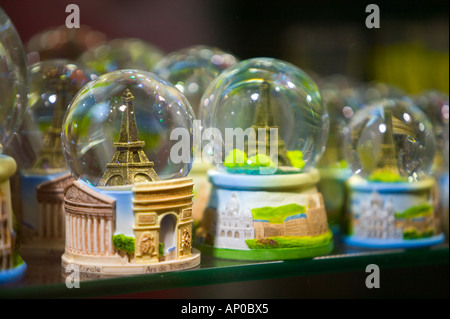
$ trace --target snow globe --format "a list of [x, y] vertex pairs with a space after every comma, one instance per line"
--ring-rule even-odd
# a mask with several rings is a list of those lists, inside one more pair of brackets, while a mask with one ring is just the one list
[[349, 194], [348, 229], [343, 241], [350, 245], [377, 248], [403, 248], [427, 246], [439, 243], [445, 239], [441, 232], [434, 203], [433, 188], [436, 181], [430, 174], [433, 163], [436, 146], [432, 125], [424, 113], [409, 100], [383, 99], [372, 103], [356, 113], [350, 122], [348, 138], [348, 156], [354, 175], [348, 180]]
[[348, 125], [355, 112], [363, 107], [364, 103], [359, 84], [342, 75], [334, 75], [321, 79], [319, 86], [322, 98], [326, 106], [329, 113], [330, 123], [330, 132], [325, 151], [317, 166], [319, 170], [321, 178], [318, 184], [318, 189], [323, 195], [328, 217], [328, 222], [331, 229], [334, 233], [339, 233], [343, 219], [347, 195], [345, 181], [353, 174], [345, 157], [345, 136], [348, 129]]
[[[202, 95], [211, 82], [223, 71], [229, 67], [237, 63], [237, 58], [231, 54], [224, 51], [218, 48], [204, 45], [196, 45], [173, 52], [167, 55], [158, 62], [153, 69], [153, 72], [162, 78], [170, 82], [183, 93], [190, 103], [193, 109], [195, 114], [198, 114]], [[190, 174], [194, 180], [194, 194], [193, 217], [196, 224], [200, 221], [207, 203], [210, 191], [210, 184], [207, 179], [206, 172], [211, 166], [200, 158], [196, 158]]]
[[436, 191], [438, 195], [438, 205], [440, 213], [441, 213], [443, 229], [448, 237], [449, 223], [449, 164], [448, 160], [449, 152], [449, 96], [445, 93], [433, 90], [431, 91], [424, 92], [415, 98], [416, 103], [432, 122], [438, 147], [435, 158], [433, 170], [437, 181]]
[[222, 72], [210, 85], [202, 98], [200, 112], [202, 122], [203, 157], [217, 165], [207, 172], [212, 186], [210, 199], [201, 224], [196, 234], [199, 248], [220, 258], [247, 260], [271, 260], [305, 258], [329, 253], [333, 249], [332, 234], [328, 227], [323, 198], [316, 187], [321, 175], [315, 167], [324, 150], [328, 133], [328, 116], [317, 87], [308, 75], [292, 64], [272, 58], [253, 58], [239, 63]]
[[372, 81], [359, 86], [359, 94], [366, 103], [368, 103], [382, 99], [400, 99], [404, 98], [406, 94], [403, 90], [396, 86], [382, 82], [376, 81]]
[[114, 39], [85, 51], [78, 60], [94, 70], [99, 74], [103, 74], [122, 69], [137, 69], [147, 71], [151, 71], [154, 66], [164, 55], [163, 51], [154, 45], [137, 38], [125, 38], [121, 39]]
[[66, 223], [65, 251], [62, 257], [63, 268], [76, 267], [91, 278], [172, 271], [196, 267], [200, 261], [200, 253], [192, 247], [192, 214], [193, 180], [185, 176], [190, 172], [193, 155], [193, 121], [195, 117], [188, 101], [173, 85], [150, 72], [127, 69], [104, 74], [81, 89], [70, 105], [63, 123], [62, 141], [66, 161], [75, 181], [64, 190], [64, 203]]
[[26, 60], [22, 44], [15, 28], [4, 11], [0, 8], [0, 104], [0, 285], [20, 280], [26, 273], [27, 266], [18, 252], [20, 240], [18, 236], [18, 226], [13, 210], [10, 181], [17, 169], [17, 164], [14, 158], [9, 153], [14, 147], [11, 141], [23, 117], [27, 104], [27, 77]]
[[198, 45], [179, 50], [171, 53], [162, 58], [154, 67], [152, 72], [175, 85], [184, 95], [189, 101], [195, 113], [198, 114], [198, 110], [201, 98], [204, 92], [211, 82], [223, 71], [238, 62], [237, 58], [231, 54], [224, 51], [218, 48], [204, 45]]
[[72, 180], [64, 160], [61, 143], [61, 128], [64, 115], [70, 102], [77, 92], [87, 83], [97, 76], [92, 71], [71, 61], [64, 59], [49, 59], [29, 66], [28, 71], [29, 84], [28, 101], [28, 108], [18, 134], [20, 149], [19, 154], [21, 204], [24, 247], [37, 248], [64, 249], [64, 214], [62, 208], [62, 193], [65, 186]]

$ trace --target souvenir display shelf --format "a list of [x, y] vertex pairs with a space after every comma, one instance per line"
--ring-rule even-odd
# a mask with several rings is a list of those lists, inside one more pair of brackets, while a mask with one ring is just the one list
[[[92, 279], [81, 279], [79, 288], [68, 289], [65, 283], [59, 252], [50, 250], [21, 252], [29, 267], [26, 276], [22, 281], [0, 287], [0, 298], [93, 298], [112, 297], [185, 298], [189, 299], [200, 298], [326, 298], [395, 297], [448, 297], [448, 283], [449, 255], [448, 241], [437, 246], [415, 249], [399, 249], [383, 250], [356, 248], [344, 245], [339, 236], [335, 236], [335, 247], [332, 253], [324, 256], [307, 259], [260, 262], [217, 259], [202, 253], [200, 266], [194, 269], [165, 273], [96, 279], [94, 274]], [[365, 286], [366, 270], [368, 264], [377, 264], [380, 269], [380, 289], [369, 289]]]

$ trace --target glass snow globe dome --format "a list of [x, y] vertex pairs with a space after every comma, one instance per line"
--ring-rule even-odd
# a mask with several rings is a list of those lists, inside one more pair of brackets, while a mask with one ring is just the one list
[[432, 123], [438, 147], [435, 159], [435, 170], [448, 170], [448, 163], [445, 162], [445, 157], [448, 157], [448, 144], [449, 112], [449, 95], [443, 92], [432, 90], [423, 92], [414, 99], [419, 108], [426, 114]]
[[29, 81], [28, 108], [24, 118], [24, 122], [20, 130], [22, 148], [29, 154], [23, 160], [24, 170], [29, 173], [44, 174], [52, 174], [68, 170], [64, 160], [61, 145], [61, 127], [65, 113], [71, 101], [78, 91], [87, 83], [97, 77], [94, 72], [69, 60], [63, 59], [49, 59], [30, 65], [28, 72]]
[[127, 186], [140, 182], [170, 179], [187, 176], [191, 167], [193, 155], [193, 123], [195, 116], [189, 103], [182, 93], [171, 84], [152, 73], [136, 70], [124, 69], [102, 75], [82, 88], [73, 100], [66, 114], [63, 124], [62, 140], [65, 158], [72, 175], [76, 178], [96, 187]]
[[258, 174], [268, 174], [299, 173], [308, 171], [315, 166], [324, 151], [328, 135], [329, 122], [326, 108], [323, 104], [317, 86], [305, 72], [290, 63], [271, 58], [253, 58], [239, 63], [222, 72], [211, 84], [203, 95], [200, 109], [203, 131], [202, 140], [209, 136], [211, 140], [203, 148], [203, 157], [208, 154], [208, 160], [222, 165], [218, 166], [231, 173]]
[[205, 90], [218, 75], [223, 71], [238, 62], [237, 58], [231, 54], [223, 51], [221, 49], [204, 45], [198, 45], [179, 50], [171, 53], [160, 60], [153, 69], [153, 72], [176, 86], [185, 96], [189, 101], [196, 114], [198, 114], [198, 110], [201, 98]]
[[348, 156], [354, 175], [359, 176], [370, 182], [385, 182], [389, 183], [402, 182], [414, 182], [426, 179], [430, 175], [436, 148], [436, 143], [432, 125], [426, 115], [408, 99], [383, 99], [374, 102], [357, 112], [350, 122], [348, 138]]
[[342, 75], [334, 75], [321, 79], [319, 86], [323, 100], [329, 113], [330, 123], [330, 132], [325, 152], [317, 166], [326, 167], [348, 169], [345, 152], [345, 139], [350, 121], [356, 112], [364, 106], [364, 99], [361, 93], [360, 86], [358, 83]]
[[12, 134], [17, 130], [22, 120], [27, 104], [27, 68], [26, 59], [22, 43], [18, 34], [14, 26], [4, 11], [0, 7], [0, 148], [6, 147]]
[[363, 98], [366, 103], [368, 103], [382, 99], [400, 99], [405, 98], [406, 94], [403, 90], [396, 86], [382, 82], [372, 81], [373, 82], [366, 83], [360, 86], [359, 91], [360, 89], [360, 94]]

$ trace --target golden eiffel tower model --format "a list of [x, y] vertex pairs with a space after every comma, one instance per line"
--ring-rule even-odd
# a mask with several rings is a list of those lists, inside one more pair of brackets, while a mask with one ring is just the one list
[[386, 171], [388, 171], [394, 174], [399, 175], [400, 173], [398, 169], [396, 152], [395, 151], [395, 147], [393, 137], [393, 135], [395, 128], [393, 124], [393, 118], [392, 114], [390, 110], [385, 110], [385, 116], [386, 130], [383, 136], [383, 142], [381, 148], [381, 153], [380, 158], [377, 164], [377, 168]]
[[143, 150], [145, 142], [140, 140], [135, 116], [133, 103], [134, 97], [127, 88], [122, 96], [122, 100], [126, 108], [123, 112], [119, 136], [119, 140], [113, 144], [117, 149], [110, 163], [106, 164], [106, 169], [98, 185], [99, 186], [114, 186], [131, 185], [140, 182], [160, 181], [159, 177], [153, 168], [154, 163], [149, 160]]
[[56, 88], [55, 96], [57, 96], [56, 105], [52, 117], [52, 122], [50, 126], [43, 134], [43, 146], [40, 150], [36, 159], [32, 167], [33, 172], [34, 171], [46, 170], [48, 172], [61, 172], [67, 170], [67, 167], [64, 159], [61, 142], [61, 131], [62, 123], [65, 111], [68, 105], [68, 100], [66, 96], [68, 92], [68, 81], [55, 78], [49, 73], [50, 81], [50, 86]]
[[265, 129], [265, 146], [266, 148], [265, 155], [270, 156], [270, 145], [275, 142], [277, 142], [278, 148], [278, 152], [277, 156], [278, 160], [278, 166], [290, 166], [290, 162], [286, 154], [285, 144], [278, 133], [275, 141], [270, 140], [270, 129], [273, 128], [278, 129], [278, 126], [274, 122], [272, 110], [270, 94], [271, 88], [270, 84], [265, 80], [262, 84], [260, 99], [257, 105], [253, 124], [251, 127], [253, 131], [249, 138], [255, 139], [256, 143], [252, 145], [246, 142], [245, 149], [247, 149], [248, 157], [256, 155], [258, 152], [258, 147], [259, 139], [263, 140], [259, 134], [258, 129]]

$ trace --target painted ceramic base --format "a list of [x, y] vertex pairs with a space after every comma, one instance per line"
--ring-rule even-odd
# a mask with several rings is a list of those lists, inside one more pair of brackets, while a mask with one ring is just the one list
[[244, 175], [232, 174], [212, 168], [208, 173], [212, 186], [210, 200], [204, 214], [202, 223], [196, 234], [197, 246], [204, 252], [220, 258], [247, 260], [270, 260], [307, 258], [329, 253], [333, 249], [332, 240], [333, 236], [328, 227], [326, 213], [322, 196], [317, 190], [315, 186], [320, 177], [317, 170], [305, 174], [277, 175]]
[[432, 236], [427, 238], [421, 239], [409, 240], [383, 239], [384, 240], [373, 238], [364, 238], [356, 236], [344, 236], [343, 241], [348, 245], [363, 247], [368, 248], [385, 248], [389, 249], [402, 248], [414, 248], [425, 247], [434, 245], [439, 244], [443, 242], [445, 238], [445, 234], [438, 234], [440, 235]]
[[189, 177], [176, 179], [139, 183], [127, 186], [101, 187], [94, 187], [82, 181], [76, 181], [64, 190], [64, 205], [66, 217], [66, 232], [65, 251], [62, 257], [63, 268], [69, 271], [77, 270], [82, 273], [88, 273], [91, 278], [107, 276], [116, 276], [174, 271], [196, 267], [200, 262], [200, 253], [192, 250], [192, 214], [193, 180]]
[[182, 270], [194, 268], [200, 264], [200, 252], [193, 248], [191, 256], [185, 259], [177, 260], [164, 261], [152, 264], [145, 264], [129, 263], [120, 256], [118, 254], [101, 258], [93, 256], [82, 256], [65, 252], [62, 257], [62, 262], [63, 272], [71, 273], [76, 269], [82, 273], [86, 273], [101, 276], [119, 276], [134, 275], [154, 273], [159, 273]]
[[21, 280], [25, 276], [27, 269], [27, 265], [26, 263], [22, 263], [22, 264], [14, 268], [9, 269], [0, 271], [0, 285], [16, 282]]
[[340, 227], [343, 221], [345, 210], [345, 205], [347, 198], [346, 182], [351, 176], [351, 171], [347, 169], [329, 167], [331, 168], [323, 168], [319, 169], [320, 173], [320, 180], [317, 186], [318, 187], [318, 191], [322, 193], [324, 200], [328, 218], [328, 222], [330, 227], [334, 233], [340, 233]]
[[308, 247], [290, 248], [266, 249], [240, 250], [215, 248], [207, 245], [197, 245], [201, 252], [217, 258], [226, 259], [257, 261], [262, 261], [285, 260], [294, 259], [311, 258], [323, 255], [326, 255], [332, 252], [334, 247], [333, 242], [331, 242], [321, 245]]
[[440, 223], [431, 191], [434, 185], [434, 180], [430, 179], [413, 183], [393, 183], [367, 182], [356, 175], [348, 180], [349, 192], [349, 229], [347, 235], [343, 239], [346, 244], [357, 246], [379, 248], [408, 248], [429, 246], [441, 243], [445, 238], [441, 231]]

